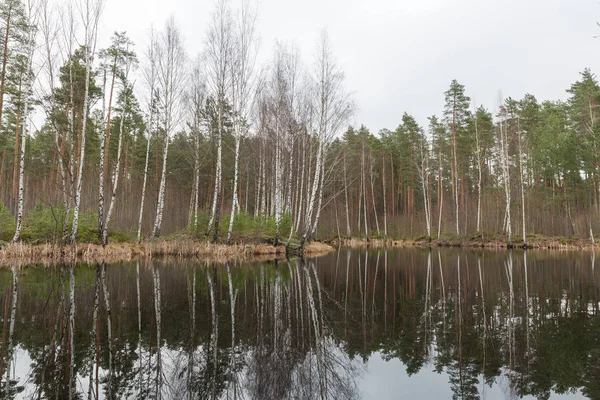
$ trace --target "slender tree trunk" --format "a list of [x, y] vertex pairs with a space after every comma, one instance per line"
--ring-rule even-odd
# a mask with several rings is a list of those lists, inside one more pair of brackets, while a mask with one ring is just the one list
[[102, 243], [104, 247], [108, 242], [108, 229], [113, 211], [116, 199], [116, 195], [118, 188], [119, 179], [120, 173], [120, 167], [122, 155], [123, 140], [124, 134], [124, 124], [126, 104], [128, 100], [127, 95], [125, 98], [125, 103], [122, 110], [119, 131], [119, 139], [117, 156], [117, 160], [112, 179], [112, 190], [110, 203], [109, 207], [104, 224], [103, 228], [102, 237]]
[[195, 151], [195, 167], [196, 175], [195, 173], [194, 192], [194, 199], [193, 220], [193, 224], [194, 230], [196, 229], [198, 222], [199, 198], [200, 171], [200, 141], [198, 136], [198, 132], [196, 132]]
[[90, 47], [95, 47], [97, 24], [99, 17], [99, 10], [97, 10], [97, 14], [93, 16], [96, 20], [91, 33], [90, 30], [90, 15], [89, 5], [86, 5], [86, 9], [85, 34], [85, 86], [83, 100], [83, 105], [81, 127], [81, 135], [79, 160], [76, 189], [74, 211], [71, 235], [70, 239], [72, 243], [75, 243], [78, 230], [83, 175], [87, 126], [87, 121], [89, 109], [89, 84], [92, 66], [92, 61], [93, 55]]
[[[26, 122], [23, 125], [23, 130], [21, 140], [21, 146], [19, 156], [19, 177], [18, 194], [16, 226], [16, 230], [12, 240], [13, 243], [19, 240], [22, 228], [23, 215], [24, 201], [24, 180], [25, 158], [26, 135], [27, 133]], [[28, 101], [25, 101], [25, 113], [27, 113]]]
[[508, 158], [508, 147], [507, 134], [503, 126], [502, 121], [500, 121], [499, 128], [500, 128], [501, 162], [501, 166], [503, 174], [504, 188], [506, 203], [505, 215], [506, 225], [506, 229], [508, 236], [508, 245], [512, 247], [512, 231], [510, 209], [511, 198], [510, 183], [510, 176]]
[[365, 235], [367, 242], [369, 241], [368, 226], [367, 215], [367, 211], [366, 182], [365, 165], [364, 142], [362, 146], [361, 170], [361, 180], [362, 186], [361, 191], [363, 195], [363, 211], [364, 221]]
[[[351, 239], [351, 231], [350, 222], [349, 209], [348, 194], [347, 187], [348, 189], [347, 176], [346, 154], [346, 152], [344, 152], [344, 171], [343, 169], [344, 175], [344, 185], [345, 205], [346, 219], [347, 237]], [[384, 193], [384, 198], [385, 196], [385, 191]], [[384, 200], [384, 205], [385, 203], [385, 198]]]
[[239, 163], [240, 141], [240, 133], [238, 132], [235, 136], [235, 150], [234, 173], [234, 178], [233, 189], [231, 214], [229, 224], [226, 243], [229, 244], [231, 243], [231, 238], [232, 234], [236, 208], [238, 200], [238, 175]]
[[320, 176], [322, 167], [321, 167], [323, 155], [323, 145], [321, 140], [319, 140], [317, 151], [317, 158], [316, 162], [314, 178], [311, 192], [309, 200], [307, 206], [307, 211], [306, 215], [305, 220], [304, 232], [302, 236], [300, 245], [303, 247], [305, 243], [310, 232], [311, 226], [312, 216], [314, 211], [315, 203], [316, 198], [320, 180]]
[[526, 226], [525, 201], [524, 185], [523, 176], [523, 169], [522, 162], [523, 164], [522, 146], [522, 142], [520, 124], [519, 125], [518, 139], [519, 153], [519, 168], [521, 196], [522, 214], [522, 228], [523, 242], [525, 246], [527, 245]]
[[[143, 219], [144, 206], [146, 191], [149, 159], [150, 153], [151, 133], [149, 129], [146, 150], [145, 164], [144, 169], [143, 181], [141, 198], [140, 203], [140, 210], [139, 214], [138, 223], [137, 239], [138, 243], [141, 242], [142, 225]], [[150, 125], [152, 124], [152, 117], [149, 119], [151, 120]]]
[[482, 178], [481, 157], [481, 153], [479, 141], [477, 118], [475, 118], [476, 147], [476, 159], [478, 170], [478, 194], [477, 217], [477, 222], [476, 229], [479, 234], [481, 231], [481, 207], [482, 185]]
[[[18, 135], [22, 124], [21, 119], [21, 109], [17, 110], [15, 129], [15, 148], [13, 154], [13, 166], [12, 189], [12, 194], [11, 199], [12, 209], [15, 210], [18, 202], [18, 182], [19, 160], [19, 146], [20, 148], [19, 140], [20, 136], [24, 137], [24, 134]], [[21, 91], [21, 88], [18, 89]]]
[[103, 233], [105, 221], [104, 212], [104, 204], [105, 200], [104, 196], [105, 188], [105, 177], [108, 172], [108, 161], [110, 150], [110, 127], [113, 93], [116, 73], [116, 58], [114, 59], [112, 70], [112, 75], [109, 99], [105, 132], [100, 135], [100, 152], [99, 185], [99, 197], [98, 220], [98, 233], [99, 237], [103, 242]]
[[164, 208], [165, 193], [166, 185], [166, 179], [167, 159], [169, 144], [169, 140], [168, 133], [165, 133], [164, 146], [163, 161], [158, 200], [157, 209], [153, 232], [153, 237], [157, 239], [160, 235]]
[[376, 226], [378, 237], [380, 234], [380, 229], [377, 215], [376, 204], [374, 194], [373, 172], [373, 171], [372, 155], [370, 151], [370, 178], [371, 194], [375, 223], [376, 221]]
[[441, 233], [441, 229], [443, 210], [444, 189], [442, 183], [441, 185], [442, 180], [442, 176], [441, 153], [441, 149], [438, 155], [438, 183], [439, 181], [438, 187], [440, 192], [439, 195], [439, 199], [438, 226], [437, 239], [440, 240]]
[[314, 222], [312, 227], [311, 234], [311, 239], [315, 237], [319, 222], [322, 209], [323, 189], [324, 183], [325, 169], [325, 165], [322, 161], [321, 166], [320, 180], [318, 192], [318, 202], [316, 210], [316, 214]]
[[384, 237], [387, 237], [387, 231], [388, 233], [387, 224], [387, 208], [386, 193], [386, 189], [385, 168], [385, 161], [383, 155], [382, 156], [382, 179], [383, 201], [383, 210], [384, 224]]
[[[21, 138], [21, 143], [19, 155], [19, 177], [18, 194], [17, 209], [16, 228], [15, 233], [12, 239], [13, 243], [19, 240], [22, 228], [24, 208], [24, 184], [25, 162], [26, 141], [28, 132], [28, 128], [27, 124], [29, 120], [29, 92], [32, 85], [30, 74], [32, 74], [32, 68], [35, 45], [35, 39], [34, 34], [30, 31], [28, 39], [29, 44], [27, 74], [25, 85], [26, 91], [24, 104], [22, 129]], [[1, 117], [0, 119], [0, 127], [1, 125]]]
[[9, 56], [8, 44], [9, 42], [9, 35], [11, 27], [12, 7], [13, 3], [9, 3], [9, 6], [5, 23], [6, 23], [3, 41], [3, 53], [2, 68], [0, 78], [0, 131], [2, 127], [3, 108], [3, 104], [5, 89], [6, 75], [7, 63]]

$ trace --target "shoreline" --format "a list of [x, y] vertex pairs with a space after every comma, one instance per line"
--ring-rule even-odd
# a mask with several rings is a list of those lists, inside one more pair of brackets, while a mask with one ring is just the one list
[[[60, 245], [55, 243], [37, 244], [26, 244], [22, 243], [10, 244], [0, 248], [0, 265], [15, 265], [40, 264], [47, 265], [74, 262], [94, 263], [101, 262], [113, 263], [131, 261], [142, 258], [163, 258], [167, 257], [183, 259], [201, 258], [210, 262], [245, 261], [266, 261], [286, 258], [286, 247], [282, 245], [276, 246], [266, 243], [243, 243], [230, 245], [185, 239], [183, 240], [171, 240], [153, 241], [138, 243], [131, 242], [109, 243], [105, 248], [98, 244], [86, 243], [79, 243], [72, 245]], [[308, 256], [317, 256], [327, 254], [335, 249], [330, 245], [320, 242], [311, 242], [306, 244], [304, 254]]]
[[483, 239], [475, 237], [433, 239], [430, 241], [424, 238], [412, 239], [372, 238], [368, 240], [364, 238], [336, 238], [325, 242], [333, 246], [364, 247], [429, 247], [433, 248], [437, 247], [458, 248], [481, 249], [499, 249], [560, 250], [592, 250], [600, 247], [600, 243], [597, 242], [593, 243], [588, 239], [560, 237], [548, 237], [536, 235], [531, 235], [528, 239], [526, 246], [521, 240], [515, 240], [510, 247], [506, 241], [499, 238], [489, 239]]
[[[295, 253], [283, 245], [275, 246], [269, 243], [252, 241], [229, 245], [185, 238], [137, 243], [133, 242], [110, 243], [105, 247], [90, 243], [79, 243], [72, 245], [61, 245], [54, 243], [38, 244], [16, 243], [0, 247], [0, 265], [15, 265], [40, 264], [47, 265], [71, 262], [95, 263], [104, 261], [110, 263], [131, 261], [142, 258], [171, 258], [186, 259], [201, 258], [209, 262], [246, 261], [268, 261], [278, 259], [284, 259], [286, 255]], [[438, 240], [410, 239], [373, 238], [368, 240], [359, 238], [337, 238], [306, 243], [303, 255], [315, 257], [327, 254], [339, 246], [354, 247], [387, 247], [392, 248], [411, 247], [487, 249], [505, 250], [509, 248], [506, 242], [498, 238], [481, 240], [481, 238], [447, 238]], [[600, 247], [599, 243], [592, 244], [590, 239], [536, 236], [532, 235], [528, 240], [526, 249], [537, 250], [592, 250]], [[523, 243], [515, 241], [511, 249], [524, 249]]]

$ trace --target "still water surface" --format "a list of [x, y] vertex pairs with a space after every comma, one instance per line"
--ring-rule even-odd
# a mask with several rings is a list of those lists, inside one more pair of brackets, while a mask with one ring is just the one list
[[109, 265], [0, 267], [1, 348], [0, 353], [0, 398], [83, 399], [87, 398], [240, 399], [399, 399], [503, 399], [507, 398], [600, 399], [600, 270], [592, 253], [545, 252], [486, 252], [427, 249], [352, 250], [343, 248], [322, 258], [261, 263], [213, 264], [200, 261], [176, 262], [158, 260]]

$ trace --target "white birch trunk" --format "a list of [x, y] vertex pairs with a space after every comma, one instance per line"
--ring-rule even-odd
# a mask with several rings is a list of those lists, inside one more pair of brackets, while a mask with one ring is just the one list
[[226, 243], [230, 245], [236, 208], [238, 204], [238, 178], [240, 144], [240, 135], [239, 133], [235, 135], [235, 150], [234, 173], [234, 179], [233, 188], [232, 205], [231, 214], [229, 224]]
[[364, 142], [363, 145], [362, 153], [361, 168], [361, 182], [362, 186], [361, 190], [363, 197], [363, 214], [364, 220], [365, 236], [367, 241], [369, 241], [368, 229], [367, 208], [366, 182], [364, 154]]
[[74, 211], [71, 235], [70, 239], [72, 243], [75, 243], [78, 229], [80, 205], [81, 203], [81, 196], [85, 151], [86, 135], [89, 100], [89, 81], [91, 69], [91, 57], [87, 48], [86, 50], [85, 59], [86, 64], [85, 69], [85, 85], [83, 109], [83, 117], [80, 150], [80, 161], [78, 167], [78, 169], [76, 189]]
[[525, 246], [527, 245], [526, 228], [525, 200], [524, 190], [523, 171], [522, 162], [523, 164], [522, 145], [522, 140], [521, 135], [522, 133], [520, 127], [520, 122], [519, 125], [518, 139], [519, 153], [519, 166], [520, 184], [521, 194], [522, 216], [522, 228], [523, 242]]
[[295, 229], [297, 232], [300, 228], [300, 223], [302, 218], [304, 199], [304, 186], [306, 166], [306, 136], [303, 136], [302, 151], [302, 165], [300, 173], [300, 181], [298, 199]]
[[292, 186], [293, 176], [293, 151], [294, 143], [293, 138], [290, 145], [289, 153], [288, 176], [288, 180], [286, 200], [284, 204], [283, 211], [284, 213], [288, 213], [292, 214], [292, 190], [293, 184]]
[[376, 223], [376, 227], [378, 236], [380, 235], [380, 229], [377, 215], [376, 204], [374, 194], [373, 174], [372, 155], [371, 153], [370, 155], [370, 180], [371, 194], [373, 205], [374, 218]]
[[[346, 152], [344, 152], [344, 171], [343, 169], [344, 177], [344, 187], [345, 203], [346, 221], [347, 237], [351, 239], [351, 230], [349, 212], [349, 206], [348, 195], [347, 186], [348, 188], [347, 179], [347, 173], [346, 156]], [[384, 189], [384, 205], [385, 203], [385, 187]], [[386, 235], [387, 233], [387, 228], [386, 230]]]
[[506, 223], [506, 229], [508, 237], [508, 245], [512, 247], [512, 231], [510, 209], [511, 198], [510, 183], [510, 175], [508, 161], [508, 144], [507, 135], [503, 127], [502, 121], [501, 120], [499, 125], [500, 131], [501, 159], [502, 172], [503, 176], [505, 197], [506, 203], [505, 215]]
[[384, 237], [387, 237], [387, 231], [388, 233], [387, 224], [387, 209], [386, 190], [385, 169], [385, 157], [382, 157], [382, 186], [383, 194], [384, 224]]
[[75, 244], [78, 228], [80, 207], [81, 203], [81, 196], [86, 137], [87, 121], [89, 110], [89, 83], [96, 43], [98, 23], [102, 6], [102, 0], [95, 0], [96, 6], [94, 10], [90, 10], [89, 0], [87, 0], [85, 7], [85, 19], [84, 23], [85, 31], [85, 78], [82, 119], [82, 125], [80, 149], [80, 159], [78, 169], [75, 199], [74, 212], [70, 241]]
[[476, 229], [479, 234], [481, 231], [481, 204], [482, 188], [482, 184], [481, 151], [479, 141], [477, 118], [475, 118], [475, 125], [476, 147], [476, 158], [478, 170], [478, 194], [477, 217], [477, 222]]
[[164, 147], [162, 170], [159, 191], [156, 216], [153, 231], [153, 238], [159, 238], [162, 222], [164, 207], [165, 190], [166, 182], [167, 156], [168, 155], [169, 139], [168, 134], [165, 134]]
[[315, 237], [316, 232], [320, 218], [320, 216], [322, 209], [323, 189], [324, 185], [325, 171], [325, 167], [323, 161], [321, 164], [321, 170], [319, 187], [318, 202], [315, 220], [312, 227], [311, 234], [311, 238]]
[[198, 222], [199, 198], [200, 171], [200, 154], [199, 137], [196, 138], [195, 165], [196, 173], [195, 177], [194, 188], [194, 206], [193, 215], [194, 215], [193, 222], [193, 226], [195, 230]]
[[282, 207], [281, 202], [282, 198], [281, 165], [281, 158], [280, 131], [278, 126], [276, 132], [277, 138], [276, 136], [275, 163], [275, 244], [277, 247], [279, 240], [279, 228], [281, 216], [281, 209]]
[[149, 158], [150, 151], [151, 135], [148, 131], [149, 134], [147, 140], [146, 155], [145, 159], [144, 174], [142, 190], [140, 205], [140, 211], [138, 221], [138, 225], [137, 238], [138, 244], [141, 240], [142, 224], [143, 220], [144, 204], [146, 191], [148, 170]]
[[303, 234], [301, 240], [301, 247], [303, 247], [311, 228], [312, 215], [314, 211], [316, 197], [320, 179], [321, 166], [322, 160], [322, 142], [319, 140], [317, 152], [317, 157], [314, 178], [311, 192], [309, 200], [307, 206], [307, 211], [305, 219], [305, 225]]
[[[24, 119], [23, 129], [21, 135], [21, 144], [19, 158], [19, 178], [18, 201], [18, 206], [16, 222], [16, 228], [15, 233], [12, 239], [13, 244], [19, 240], [22, 229], [23, 214], [24, 202], [24, 179], [25, 157], [25, 151], [27, 132], [27, 118]], [[27, 100], [25, 103], [25, 109], [24, 114], [28, 115], [27, 109], [29, 105]]]
[[[18, 202], [16, 224], [16, 229], [12, 241], [13, 243], [19, 240], [22, 228], [24, 201], [24, 177], [26, 140], [28, 131], [30, 96], [29, 92], [33, 86], [30, 75], [33, 74], [32, 68], [33, 64], [34, 50], [36, 45], [35, 30], [33, 27], [29, 29], [28, 44], [29, 48], [28, 55], [28, 61], [26, 82], [24, 86], [26, 91], [23, 114], [23, 119], [19, 160], [19, 177]], [[37, 24], [37, 12], [31, 9], [31, 4], [29, 4], [28, 17], [29, 23], [33, 24]], [[3, 122], [0, 119], [0, 124]]]

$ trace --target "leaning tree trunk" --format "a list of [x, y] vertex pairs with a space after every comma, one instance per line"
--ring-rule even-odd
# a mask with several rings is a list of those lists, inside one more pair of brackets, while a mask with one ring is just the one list
[[311, 228], [312, 215], [314, 211], [315, 202], [320, 179], [321, 166], [322, 162], [322, 143], [323, 142], [319, 141], [317, 152], [317, 156], [314, 179], [310, 197], [307, 206], [307, 211], [305, 219], [305, 225], [303, 230], [303, 234], [301, 240], [300, 247], [303, 247], [306, 241]]
[[157, 206], [157, 210], [153, 232], [153, 237], [157, 239], [160, 235], [164, 208], [165, 193], [166, 181], [167, 157], [169, 145], [169, 139], [168, 134], [165, 133], [165, 147], [163, 157], [163, 163], [161, 177], [158, 200]]
[[104, 242], [103, 235], [105, 220], [104, 211], [105, 203], [104, 190], [105, 192], [104, 184], [105, 176], [108, 170], [108, 156], [107, 149], [109, 152], [110, 146], [110, 128], [112, 104], [116, 73], [116, 57], [112, 67], [112, 75], [106, 122], [105, 132], [101, 133], [100, 137], [99, 188], [98, 228], [98, 234], [100, 239]]
[[[70, 239], [72, 243], [75, 243], [78, 229], [80, 205], [81, 205], [81, 193], [82, 187], [83, 169], [85, 153], [86, 134], [89, 103], [89, 83], [91, 71], [91, 65], [92, 61], [89, 48], [85, 48], [85, 84], [83, 104], [82, 124], [80, 150], [80, 159], [78, 167], [78, 171], [73, 219], [71, 235]], [[87, 40], [85, 45], [88, 45]]]
[[311, 234], [311, 238], [315, 238], [316, 232], [320, 218], [320, 215], [322, 210], [323, 188], [324, 184], [325, 166], [323, 162], [321, 164], [321, 170], [319, 187], [319, 191], [318, 204], [317, 206], [315, 220], [312, 227]]
[[141, 240], [141, 236], [143, 217], [144, 205], [146, 190], [148, 170], [151, 137], [149, 136], [147, 142], [145, 162], [143, 183], [140, 206], [140, 211], [139, 215], [138, 224], [137, 241], [140, 242]]
[[[112, 181], [112, 188], [111, 199], [109, 207], [103, 227], [102, 236], [102, 243], [104, 247], [108, 242], [108, 226], [109, 226], [116, 199], [116, 195], [118, 188], [119, 179], [120, 171], [120, 167], [122, 155], [123, 140], [124, 132], [124, 126], [125, 110], [126, 106], [124, 105], [121, 115], [120, 125], [119, 132], [119, 138], [117, 158], [117, 162], [114, 171]], [[124, 101], [127, 102], [127, 96]]]

